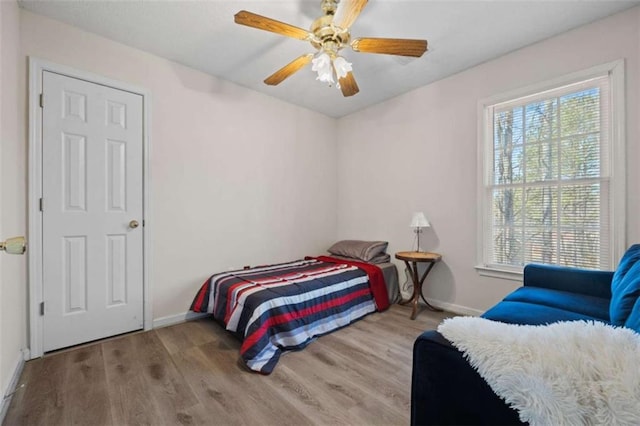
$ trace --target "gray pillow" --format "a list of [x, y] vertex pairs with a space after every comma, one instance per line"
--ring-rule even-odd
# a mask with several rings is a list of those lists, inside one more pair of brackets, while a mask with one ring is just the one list
[[334, 255], [343, 256], [359, 259], [368, 262], [377, 256], [385, 252], [389, 242], [383, 241], [372, 241], [350, 240], [342, 240], [332, 245], [328, 250], [328, 252]]

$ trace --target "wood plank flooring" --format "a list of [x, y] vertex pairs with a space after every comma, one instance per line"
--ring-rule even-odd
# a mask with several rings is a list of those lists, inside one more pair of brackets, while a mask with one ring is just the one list
[[318, 339], [303, 350], [283, 355], [272, 374], [265, 376], [247, 371], [239, 360], [239, 342], [211, 319], [204, 319], [120, 337], [57, 353], [27, 362], [19, 384], [25, 384], [14, 395], [3, 425], [329, 425], [407, 425], [410, 417], [410, 380], [413, 342], [422, 331], [435, 328], [448, 314], [422, 310], [415, 321], [409, 320], [411, 308], [394, 305], [386, 312], [373, 314], [345, 328]]

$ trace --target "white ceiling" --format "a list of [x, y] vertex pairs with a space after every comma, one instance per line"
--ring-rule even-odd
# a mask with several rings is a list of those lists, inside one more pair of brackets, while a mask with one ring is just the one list
[[333, 117], [345, 115], [427, 84], [535, 42], [631, 7], [640, 1], [584, 0], [527, 1], [517, 0], [494, 1], [480, 0], [467, 1], [371, 0], [350, 30], [353, 37], [379, 37], [428, 39], [429, 51], [419, 59], [343, 51], [343, 56], [353, 63], [354, 75], [360, 88], [360, 94], [345, 99], [339, 91], [315, 80], [315, 75], [308, 66], [275, 87], [265, 85], [262, 80], [301, 54], [314, 51], [309, 43], [234, 24], [233, 15], [243, 9], [307, 29], [313, 20], [321, 15], [320, 0], [253, 0], [162, 1], [136, 0], [105, 1], [18, 0], [22, 7], [117, 41], [155, 54], [221, 78]]

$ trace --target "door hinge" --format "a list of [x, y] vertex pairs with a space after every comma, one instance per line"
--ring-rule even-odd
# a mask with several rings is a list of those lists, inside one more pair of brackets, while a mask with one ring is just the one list
[[44, 302], [41, 302], [40, 305], [40, 315], [43, 316], [44, 314]]
[[39, 209], [42, 213], [43, 209], [43, 198], [40, 198], [39, 201]]
[[39, 104], [42, 109], [44, 107], [43, 94], [42, 92], [39, 96]]

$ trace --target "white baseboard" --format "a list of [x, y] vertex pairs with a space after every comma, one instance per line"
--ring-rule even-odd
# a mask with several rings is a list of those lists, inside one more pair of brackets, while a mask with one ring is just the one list
[[479, 316], [485, 312], [483, 311], [464, 306], [445, 302], [430, 300], [429, 303], [435, 307], [439, 308], [452, 313], [460, 315], [475, 316]]
[[25, 360], [29, 358], [29, 349], [22, 349], [19, 353], [15, 362], [13, 372], [11, 379], [5, 389], [3, 389], [2, 395], [2, 399], [0, 402], [0, 424], [2, 424], [7, 412], [14, 392], [15, 392], [21, 375], [25, 364]]
[[[476, 316], [480, 316], [484, 311], [479, 310], [465, 306], [444, 302], [432, 299], [428, 299], [430, 304], [436, 307], [455, 314], [461, 315]], [[404, 300], [406, 300], [412, 296], [412, 294], [407, 294], [401, 291], [401, 294]], [[424, 305], [424, 303], [420, 298], [419, 301], [420, 304]]]
[[206, 313], [196, 313], [191, 311], [187, 311], [182, 313], [163, 317], [157, 318], [153, 320], [153, 328], [157, 328], [164, 327], [172, 325], [205, 317], [211, 314]]

